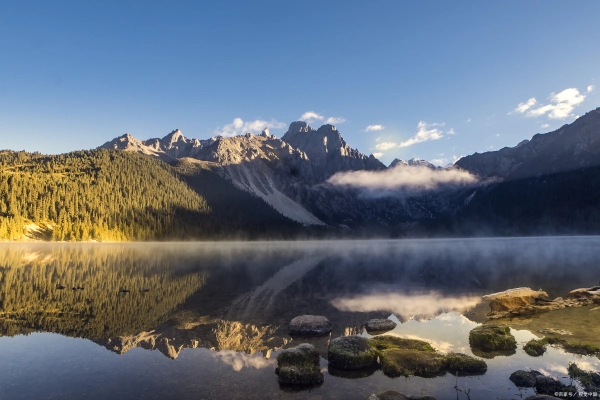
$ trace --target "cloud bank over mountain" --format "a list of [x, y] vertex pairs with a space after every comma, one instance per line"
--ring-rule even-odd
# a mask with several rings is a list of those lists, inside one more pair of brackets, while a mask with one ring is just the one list
[[425, 166], [410, 166], [399, 164], [394, 167], [379, 171], [358, 171], [340, 172], [329, 178], [327, 182], [335, 186], [346, 188], [353, 188], [364, 191], [366, 195], [377, 197], [395, 195], [409, 195], [421, 192], [463, 187], [478, 184], [479, 180], [476, 176], [466, 171], [457, 169], [435, 169]]

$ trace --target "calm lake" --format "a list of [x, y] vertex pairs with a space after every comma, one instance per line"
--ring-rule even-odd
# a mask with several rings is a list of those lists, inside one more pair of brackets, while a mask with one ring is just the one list
[[[488, 370], [484, 375], [467, 377], [448, 374], [435, 378], [389, 378], [379, 370], [351, 373], [327, 368], [328, 337], [303, 340], [289, 337], [286, 326], [293, 317], [303, 314], [325, 315], [333, 324], [332, 338], [352, 334], [368, 336], [362, 325], [371, 318], [390, 318], [399, 324], [388, 334], [424, 340], [443, 353], [453, 351], [473, 355], [468, 339], [469, 331], [486, 321], [489, 308], [480, 296], [521, 286], [545, 290], [553, 299], [577, 288], [597, 285], [600, 278], [600, 237], [547, 238], [221, 243], [79, 244], [0, 243], [0, 399], [319, 399], [366, 399], [370, 394], [392, 389], [412, 395], [428, 394], [439, 399], [468, 399], [454, 387], [470, 388], [470, 399], [523, 399], [534, 392], [518, 388], [508, 379], [513, 370], [532, 368], [565, 381], [568, 364], [573, 361], [585, 369], [600, 371], [599, 358], [570, 354], [551, 346], [542, 357], [530, 357], [521, 348], [527, 340], [545, 335], [539, 331], [552, 328], [568, 332], [567, 339], [600, 345], [600, 312], [588, 307], [563, 309], [528, 318], [514, 319], [508, 323], [519, 345], [514, 355], [487, 358]], [[313, 343], [320, 352], [325, 382], [319, 387], [299, 391], [279, 386], [275, 372], [277, 355], [282, 349], [305, 342]]]

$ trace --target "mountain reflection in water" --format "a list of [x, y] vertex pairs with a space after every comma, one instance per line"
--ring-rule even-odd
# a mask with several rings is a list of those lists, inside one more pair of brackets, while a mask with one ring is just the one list
[[[370, 318], [390, 318], [400, 323], [390, 334], [426, 340], [442, 352], [454, 351], [471, 354], [467, 332], [485, 320], [486, 307], [480, 300], [482, 295], [520, 286], [545, 289], [551, 297], [562, 296], [574, 288], [587, 286], [600, 280], [598, 268], [600, 238], [559, 238], [308, 242], [100, 244], [44, 244], [40, 243], [0, 244], [0, 335], [0, 356], [13, 362], [12, 382], [25, 382], [35, 372], [19, 363], [42, 357], [48, 349], [29, 350], [24, 341], [30, 344], [54, 341], [59, 348], [64, 340], [31, 334], [37, 332], [57, 333], [65, 337], [89, 339], [96, 350], [76, 341], [79, 357], [93, 354], [99, 361], [92, 371], [100, 376], [110, 368], [142, 369], [150, 379], [163, 365], [153, 356], [142, 356], [140, 352], [159, 354], [166, 360], [178, 359], [167, 381], [147, 383], [145, 388], [134, 386], [135, 378], [121, 385], [136, 397], [159, 398], [215, 398], [239, 389], [249, 398], [295, 396], [303, 394], [279, 391], [273, 371], [279, 349], [300, 343], [287, 335], [287, 325], [293, 317], [303, 314], [325, 315], [333, 324], [332, 338], [347, 334], [366, 334], [361, 326]], [[351, 379], [331, 373], [322, 387], [314, 390], [327, 398], [366, 398], [371, 393], [400, 387], [401, 391], [419, 394], [422, 389], [443, 399], [443, 393], [456, 396], [448, 377], [432, 379], [412, 378], [408, 384], [371, 372], [368, 378]], [[513, 385], [506, 379], [512, 370], [531, 365], [556, 373], [566, 367], [567, 353], [553, 349], [541, 359], [532, 359], [519, 350], [515, 356], [492, 359], [488, 374], [475, 380], [488, 382], [480, 385], [471, 380], [470, 384], [493, 394], [492, 372], [508, 374], [495, 383], [503, 388]], [[538, 331], [550, 323], [564, 329], [568, 316], [561, 318], [562, 324], [545, 316], [508, 322], [519, 341], [542, 336]], [[6, 384], [6, 376], [0, 379], [0, 398], [33, 395], [36, 389]], [[90, 397], [108, 394], [93, 388], [95, 377], [78, 370], [88, 381], [70, 382]], [[329, 337], [308, 340], [321, 352], [323, 369], [327, 370], [326, 353]], [[214, 380], [199, 387], [183, 368], [198, 371]], [[586, 329], [596, 333], [597, 326], [582, 309], [577, 315]], [[99, 355], [103, 350], [132, 357], [114, 360]], [[55, 355], [67, 370], [78, 365], [75, 361]], [[598, 369], [597, 358], [580, 358], [591, 369]], [[15, 357], [9, 343], [24, 344], [21, 353]], [[53, 367], [39, 362], [35, 374], [41, 369], [52, 376]], [[78, 397], [61, 388], [61, 398]], [[577, 320], [567, 326], [577, 334]], [[62, 378], [65, 384], [76, 378]]]

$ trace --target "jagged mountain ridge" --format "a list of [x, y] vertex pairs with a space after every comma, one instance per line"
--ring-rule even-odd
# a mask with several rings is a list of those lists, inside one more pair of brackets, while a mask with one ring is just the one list
[[[585, 169], [600, 164], [600, 109], [596, 109], [553, 132], [535, 135], [530, 141], [523, 141], [514, 147], [463, 157], [453, 166], [478, 176], [482, 182], [480, 186], [451, 191], [416, 194], [408, 197], [388, 197], [370, 198], [357, 189], [335, 187], [326, 181], [337, 172], [369, 170], [385, 170], [386, 166], [374, 157], [365, 155], [349, 147], [337, 129], [331, 125], [324, 125], [316, 130], [304, 122], [293, 122], [281, 140], [265, 131], [259, 135], [248, 134], [230, 138], [215, 137], [205, 141], [184, 138], [178, 130], [162, 139], [138, 141], [128, 137], [115, 145], [115, 140], [104, 145], [129, 151], [135, 151], [159, 157], [176, 157], [202, 163], [225, 180], [240, 189], [259, 197], [285, 217], [306, 225], [328, 225], [345, 228], [361, 228], [367, 226], [383, 228], [412, 226], [420, 221], [431, 220], [454, 215], [470, 207], [472, 201], [492, 189], [499, 197], [508, 187], [501, 182], [511, 180]], [[408, 167], [425, 167], [437, 171], [446, 170], [423, 160], [412, 159], [407, 161], [395, 159], [387, 169], [402, 165]], [[493, 213], [492, 209], [486, 206], [486, 210]]]
[[168, 162], [184, 158], [202, 161], [215, 172], [238, 188], [258, 196], [286, 217], [306, 225], [326, 225], [297, 200], [303, 196], [291, 197], [298, 193], [298, 187], [311, 187], [322, 183], [337, 172], [353, 170], [378, 170], [387, 168], [372, 155], [368, 157], [355, 149], [350, 148], [333, 125], [325, 125], [316, 130], [304, 122], [294, 122], [281, 140], [264, 130], [259, 136], [251, 133], [234, 137], [215, 137], [207, 140], [187, 139], [178, 129], [161, 139], [139, 140], [127, 134], [106, 143], [99, 147], [104, 148], [138, 152], [156, 157]]
[[189, 139], [184, 136], [179, 129], [176, 129], [161, 139], [159, 138], [154, 138], [146, 140], [139, 140], [127, 133], [103, 144], [100, 148], [130, 151], [134, 151], [144, 154], [153, 156], [167, 162], [183, 157], [193, 157], [205, 146], [213, 143], [218, 139], [212, 138], [205, 140], [193, 139]]
[[497, 151], [487, 152], [481, 154], [477, 153], [462, 158], [455, 163], [456, 166], [482, 177], [500, 177], [506, 179], [512, 179], [525, 178], [586, 168], [600, 165], [600, 108], [596, 108], [575, 120], [573, 123], [564, 125], [560, 128], [552, 132], [534, 135], [531, 140], [524, 140], [513, 148], [506, 147]]

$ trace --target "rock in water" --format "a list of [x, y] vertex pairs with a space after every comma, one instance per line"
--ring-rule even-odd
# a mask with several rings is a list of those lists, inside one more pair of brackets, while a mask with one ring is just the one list
[[383, 332], [393, 330], [397, 325], [395, 322], [388, 319], [371, 319], [364, 325], [368, 333], [375, 332]]
[[487, 324], [489, 325], [482, 325], [471, 330], [469, 334], [469, 343], [473, 349], [477, 349], [485, 352], [514, 350], [518, 347], [514, 337], [510, 332], [510, 328], [505, 325]]
[[367, 400], [437, 400], [433, 397], [429, 396], [410, 396], [405, 394], [390, 390], [376, 394], [372, 394]]
[[551, 395], [557, 392], [571, 392], [576, 393], [577, 389], [573, 386], [565, 385], [556, 379], [549, 377], [545, 376], [541, 376], [536, 378], [535, 389], [538, 394]]
[[408, 377], [413, 375], [423, 377], [431, 377], [445, 374], [446, 362], [446, 357], [436, 352], [420, 351], [416, 350], [394, 349], [383, 351], [381, 358], [381, 368], [385, 375], [392, 377], [404, 376]]
[[549, 301], [548, 294], [542, 290], [536, 291], [526, 287], [522, 287], [520, 288], [510, 289], [505, 291], [483, 296], [483, 300], [491, 301], [490, 306], [492, 312], [502, 312], [516, 310], [528, 307], [534, 305], [538, 299], [545, 301]]
[[530, 371], [519, 370], [512, 373], [509, 378], [516, 386], [521, 387], [535, 387], [536, 382], [537, 378], [544, 376], [540, 372], [532, 370]]
[[324, 316], [306, 315], [301, 315], [292, 319], [289, 325], [288, 330], [290, 335], [320, 336], [328, 334], [332, 330], [332, 326], [328, 319]]
[[446, 357], [448, 370], [452, 373], [463, 372], [471, 374], [484, 374], [487, 370], [487, 366], [486, 362], [480, 359], [473, 357], [460, 353], [456, 353], [450, 352]]
[[310, 344], [304, 343], [295, 347], [284, 350], [277, 358], [278, 366], [275, 372], [277, 373], [279, 382], [283, 384], [303, 386], [310, 386], [322, 384], [324, 382], [324, 378], [319, 366], [319, 352]]
[[344, 336], [332, 340], [328, 349], [328, 356], [329, 364], [337, 368], [349, 370], [365, 368], [375, 365], [377, 361], [377, 356], [369, 344], [368, 339], [360, 336]]

